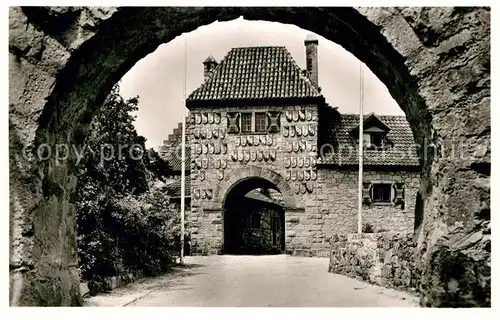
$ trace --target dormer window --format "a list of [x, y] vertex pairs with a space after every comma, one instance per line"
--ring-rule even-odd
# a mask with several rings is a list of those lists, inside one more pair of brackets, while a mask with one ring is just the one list
[[370, 135], [371, 139], [371, 145], [379, 148], [383, 147], [384, 141], [384, 135], [382, 134], [372, 134]]
[[[391, 143], [387, 137], [387, 134], [391, 129], [381, 121], [377, 116], [372, 113], [366, 117], [363, 123], [363, 144], [365, 150], [377, 150], [382, 151], [387, 149], [391, 147]], [[359, 126], [357, 126], [351, 130], [351, 134], [358, 142], [359, 132]]]
[[366, 148], [370, 146], [371, 144], [371, 135], [368, 133], [364, 133], [363, 136], [363, 144], [364, 148]]
[[365, 150], [385, 150], [389, 145], [390, 144], [386, 143], [386, 138], [385, 133], [377, 132], [367, 132], [365, 131], [363, 135], [364, 144]]

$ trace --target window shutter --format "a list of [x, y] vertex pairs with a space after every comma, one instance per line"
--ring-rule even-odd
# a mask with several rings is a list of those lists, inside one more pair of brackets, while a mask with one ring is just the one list
[[362, 203], [365, 204], [370, 204], [372, 203], [372, 199], [371, 194], [372, 184], [369, 182], [364, 182], [362, 186]]
[[227, 132], [230, 133], [238, 133], [239, 131], [239, 113], [229, 113], [227, 114], [228, 120], [228, 127]]
[[274, 133], [280, 131], [280, 125], [279, 121], [280, 113], [278, 112], [268, 112], [268, 132]]
[[405, 204], [404, 203], [404, 184], [402, 183], [394, 183], [393, 188], [394, 186], [394, 197], [393, 201], [395, 205]]

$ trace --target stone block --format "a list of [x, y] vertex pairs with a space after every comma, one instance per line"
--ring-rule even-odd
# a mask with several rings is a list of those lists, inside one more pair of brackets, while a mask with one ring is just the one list
[[90, 294], [90, 292], [89, 287], [87, 282], [83, 282], [85, 283], [80, 283], [80, 297], [83, 298]]
[[384, 264], [386, 264], [387, 265], [391, 263], [392, 259], [392, 249], [387, 249], [389, 250], [385, 250], [384, 255]]
[[387, 265], [384, 265], [383, 269], [382, 267], [382, 276], [385, 278], [391, 278], [392, 276], [392, 266]]

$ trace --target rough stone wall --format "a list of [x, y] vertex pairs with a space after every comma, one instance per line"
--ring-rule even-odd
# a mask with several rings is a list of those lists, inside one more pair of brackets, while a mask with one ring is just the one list
[[142, 272], [136, 271], [138, 272], [129, 273], [111, 277], [104, 277], [101, 281], [93, 280], [86, 282], [80, 284], [80, 294], [82, 298], [87, 294], [89, 294], [93, 296], [99, 293], [108, 292], [117, 288], [125, 286], [130, 283], [134, 282], [144, 277]]
[[[290, 212], [285, 215], [287, 238], [287, 249], [291, 254], [328, 257], [330, 245], [329, 238], [335, 234], [344, 234], [357, 232], [358, 216], [358, 171], [352, 170], [328, 169], [321, 166], [318, 170], [318, 177], [316, 183], [316, 189], [305, 200], [305, 212]], [[419, 174], [407, 171], [395, 172], [365, 171], [364, 176], [364, 181], [382, 181], [403, 182], [405, 187], [405, 205], [403, 210], [400, 206], [381, 204], [363, 205], [362, 223], [370, 223], [375, 232], [384, 230], [389, 232], [414, 233], [414, 216], [416, 197], [420, 183]]]
[[[223, 203], [219, 203], [213, 193], [218, 192], [226, 196], [233, 185], [228, 185], [224, 188], [214, 188], [216, 183], [226, 180], [237, 170], [241, 172], [249, 165], [265, 168], [281, 175], [289, 185], [296, 202], [296, 208], [303, 208], [302, 213], [288, 210], [285, 215], [286, 227], [286, 251], [295, 255], [321, 256], [329, 256], [329, 238], [332, 234], [355, 232], [357, 228], [357, 186], [358, 175], [356, 170], [340, 169], [318, 168], [316, 162], [318, 152], [317, 139], [317, 108], [313, 105], [306, 106], [205, 108], [192, 112], [190, 124], [193, 132], [191, 150], [192, 189], [193, 201], [191, 216], [194, 222], [191, 231], [195, 236], [193, 246], [210, 247], [208, 251], [215, 254], [221, 252], [223, 241], [222, 214], [203, 214], [204, 209], [218, 209], [222, 212]], [[366, 181], [385, 180], [405, 183], [405, 209], [399, 207], [373, 204], [364, 208], [363, 221], [370, 224], [377, 230], [394, 231], [408, 233], [414, 231], [414, 213], [416, 196], [419, 186], [419, 174], [414, 172], [387, 172], [367, 171], [364, 175]], [[280, 111], [280, 132], [264, 134], [235, 134], [227, 133], [227, 112], [237, 112], [267, 111]], [[270, 154], [267, 161], [259, 156], [258, 152], [271, 152], [275, 151], [275, 159]], [[247, 176], [242, 178], [255, 178], [250, 171]], [[295, 127], [299, 127], [299, 136]]]
[[[357, 231], [358, 193], [358, 170], [344, 170], [320, 168], [318, 177], [319, 187], [311, 201], [311, 206], [316, 206], [318, 211], [328, 215], [334, 219], [331, 223], [335, 228], [337, 233], [351, 233]], [[363, 182], [381, 181], [388, 182], [399, 182], [404, 183], [404, 209], [399, 205], [373, 203], [369, 205], [363, 205], [362, 222], [370, 224], [376, 232], [414, 233], [414, 217], [416, 197], [420, 184], [419, 172], [403, 171], [387, 172], [370, 170], [363, 172]]]
[[[263, 168], [280, 176], [294, 192], [295, 206], [303, 207], [306, 199], [316, 186], [310, 175], [316, 176], [315, 160], [317, 156], [317, 105], [305, 105], [303, 106], [265, 106], [217, 108], [205, 108], [191, 111], [192, 138], [191, 151], [192, 164], [191, 168], [192, 208], [190, 218], [192, 222], [191, 229], [193, 236], [193, 247], [210, 247], [209, 252], [218, 254], [222, 248], [222, 220], [223, 199], [235, 184], [220, 186], [237, 172], [242, 173], [246, 169], [252, 167]], [[280, 112], [281, 132], [261, 134], [228, 133], [228, 112], [257, 112], [266, 111]], [[240, 180], [261, 177], [250, 170], [247, 175], [243, 174]], [[292, 158], [296, 162], [294, 166], [285, 164]], [[287, 117], [285, 110], [292, 111], [291, 119]], [[295, 126], [300, 127], [300, 136], [296, 134]], [[283, 133], [284, 127], [288, 127], [288, 135]], [[309, 180], [305, 179], [305, 174], [309, 174]], [[302, 163], [299, 169], [297, 161]], [[305, 188], [307, 183], [310, 189]]]
[[[116, 82], [139, 60], [176, 36], [216, 21], [228, 21], [242, 16], [250, 20], [265, 20], [292, 24], [311, 31], [339, 44], [366, 64], [387, 87], [392, 96], [405, 112], [417, 140], [424, 145], [434, 144], [442, 150], [434, 155], [422, 153], [423, 167], [421, 186], [422, 203], [418, 218], [423, 220], [420, 228], [417, 255], [422, 306], [439, 306], [450, 299], [463, 306], [490, 305], [491, 248], [490, 233], [490, 175], [491, 153], [490, 94], [490, 8], [479, 7], [419, 8], [302, 8], [296, 7], [272, 8], [102, 8], [60, 7], [26, 8], [10, 7], [9, 12], [9, 107], [10, 261], [10, 305], [60, 305], [79, 304], [76, 247], [75, 243], [73, 194], [77, 179], [71, 160], [58, 163], [53, 159], [42, 161], [34, 156], [33, 149], [45, 143], [52, 148], [58, 143], [81, 144], [85, 138], [87, 126], [96, 110]], [[462, 278], [448, 272], [450, 265], [476, 275]], [[461, 146], [462, 157], [451, 156], [452, 144]], [[453, 294], [446, 290], [448, 280], [458, 283]]]
[[386, 287], [410, 290], [414, 290], [418, 280], [415, 276], [415, 270], [414, 253], [416, 245], [411, 234], [383, 233], [364, 233], [362, 234], [352, 234], [334, 235], [331, 240], [332, 245], [330, 255], [329, 272], [345, 275], [349, 277]]
[[[422, 144], [424, 167], [421, 191], [423, 199], [423, 221], [418, 231], [417, 257], [420, 282], [418, 289], [421, 296], [421, 304], [428, 307], [449, 305], [476, 306], [490, 306], [491, 249], [490, 234], [490, 166], [491, 162], [490, 77], [490, 8], [449, 7], [445, 8], [393, 8], [381, 11], [371, 8], [358, 9], [372, 22], [382, 26], [381, 33], [406, 60], [405, 64], [419, 88], [419, 94], [427, 109], [425, 119], [430, 119], [428, 134], [416, 137]], [[405, 110], [413, 127], [418, 126], [415, 113], [417, 109]], [[455, 283], [454, 293], [447, 290], [449, 281]], [[459, 274], [475, 274], [477, 277], [463, 277]], [[456, 272], [452, 272], [448, 266], [454, 263]]]
[[191, 213], [185, 217], [188, 225], [188, 231], [191, 236], [191, 253], [194, 255], [213, 255], [222, 253], [223, 243], [223, 218], [224, 214], [223, 210], [210, 210], [206, 209], [201, 213], [198, 211], [194, 211], [193, 206], [191, 208]]
[[[9, 255], [10, 285], [9, 300], [12, 305], [81, 305], [79, 294], [79, 280], [76, 243], [76, 215], [75, 204], [71, 197], [77, 182], [71, 154], [68, 161], [55, 159], [56, 144], [68, 144], [68, 140], [77, 138], [80, 121], [75, 107], [62, 110], [65, 124], [57, 131], [44, 131], [50, 126], [46, 114], [46, 103], [58, 82], [57, 77], [68, 63], [72, 52], [95, 34], [96, 28], [117, 10], [112, 8], [104, 10], [89, 7], [83, 14], [74, 16], [69, 8], [41, 8], [39, 18], [55, 19], [75, 18], [71, 34], [61, 33], [55, 36], [29, 18], [21, 8], [10, 6], [9, 11], [9, 187], [10, 196], [9, 229]], [[49, 147], [37, 154], [34, 146], [44, 142]], [[93, 26], [91, 30], [85, 26]]]

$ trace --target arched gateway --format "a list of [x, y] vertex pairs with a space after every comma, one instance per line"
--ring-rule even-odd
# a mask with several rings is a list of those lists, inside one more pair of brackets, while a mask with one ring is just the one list
[[228, 196], [235, 187], [247, 180], [258, 181], [262, 181], [261, 187], [273, 188], [277, 190], [281, 193], [283, 199], [283, 203], [286, 208], [294, 208], [298, 205], [289, 184], [282, 175], [272, 170], [256, 166], [248, 166], [234, 171], [227, 179], [217, 186], [215, 193], [214, 202], [222, 207], [227, 199]]
[[283, 253], [285, 249], [285, 215], [284, 202], [279, 191], [275, 185], [266, 180], [255, 177], [251, 177], [240, 181], [236, 184], [227, 192], [223, 206], [224, 212], [223, 224], [224, 226], [223, 234], [224, 232], [223, 252], [230, 254], [266, 254]]
[[[285, 225], [285, 217], [304, 210], [296, 205], [302, 205], [297, 202], [287, 181], [279, 174], [273, 170], [255, 166], [247, 166], [231, 170], [226, 177], [215, 189], [196, 189], [200, 184], [193, 183], [193, 206], [189, 218], [193, 223], [190, 230], [192, 235], [192, 254], [239, 253], [280, 253], [285, 251], [285, 239], [287, 235]], [[208, 191], [212, 196], [203, 198], [199, 194]], [[247, 241], [254, 241], [250, 246], [243, 243]], [[207, 184], [213, 184], [213, 180]]]
[[[39, 145], [46, 145], [53, 150], [57, 144], [80, 145], [85, 140], [87, 125], [115, 83], [139, 60], [176, 36], [213, 22], [236, 19], [265, 20], [292, 24], [316, 33], [341, 45], [367, 65], [384, 84], [405, 113], [417, 142], [421, 144], [422, 180], [420, 189], [423, 201], [421, 227], [418, 231], [418, 263], [421, 299], [431, 305], [444, 305], [450, 296], [463, 295], [469, 301], [471, 289], [489, 286], [490, 272], [490, 251], [488, 246], [467, 252], [457, 245], [477, 236], [477, 230], [483, 230], [485, 239], [489, 237], [490, 187], [490, 8], [261, 8], [63, 8], [11, 7], [9, 21], [9, 77], [10, 235], [10, 305], [79, 305], [74, 194], [77, 172], [72, 158], [62, 162], [54, 158], [40, 160], [34, 151]], [[439, 274], [451, 266], [456, 270], [477, 270], [475, 276], [454, 280], [459, 288], [451, 293]], [[463, 157], [453, 157], [446, 153], [459, 143]], [[428, 144], [440, 147], [442, 152], [426, 153]], [[489, 296], [477, 299], [480, 305], [489, 303]]]

